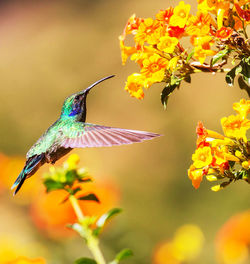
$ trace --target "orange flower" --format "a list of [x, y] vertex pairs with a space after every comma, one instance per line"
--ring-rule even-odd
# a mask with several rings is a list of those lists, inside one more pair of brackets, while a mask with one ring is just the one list
[[243, 10], [238, 3], [235, 3], [234, 5], [236, 9], [239, 16], [244, 20], [248, 22], [249, 20], [250, 22], [250, 11], [249, 9]]
[[204, 126], [202, 122], [198, 122], [198, 124], [196, 128], [197, 139], [196, 143], [199, 148], [199, 145], [206, 140], [207, 134], [208, 136], [207, 130]]
[[205, 36], [209, 34], [210, 30], [210, 25], [212, 21], [210, 14], [201, 12], [199, 12], [198, 11], [197, 16], [192, 16], [188, 19], [188, 23], [185, 31], [188, 35]]
[[76, 222], [76, 217], [73, 209], [71, 205], [68, 201], [64, 203], [61, 202], [66, 198], [67, 194], [64, 190], [56, 190], [49, 193], [41, 192], [34, 201], [31, 208], [31, 216], [33, 221], [37, 227], [47, 232], [48, 235], [53, 237], [62, 236], [66, 236], [72, 233], [70, 230], [66, 229], [65, 225]]
[[141, 22], [139, 27], [137, 33], [134, 38], [136, 43], [140, 44], [138, 45], [142, 45], [145, 43], [143, 42], [148, 42], [150, 44], [157, 44], [162, 33], [163, 28], [159, 20], [153, 20], [152, 18], [148, 18]]
[[220, 29], [216, 31], [216, 37], [220, 39], [225, 40], [231, 36], [233, 32], [233, 29], [229, 27], [221, 27]]
[[147, 78], [149, 78], [152, 83], [159, 82], [161, 82], [164, 78], [165, 74], [165, 70], [167, 66], [168, 62], [165, 58], [163, 58], [156, 54], [155, 54], [146, 59], [144, 59], [143, 62], [143, 67], [141, 71], [142, 75], [143, 75]]
[[216, 245], [217, 257], [220, 263], [228, 264], [235, 263], [233, 264], [240, 263], [248, 263], [249, 257], [250, 235], [250, 210], [243, 212], [238, 214], [230, 218], [222, 227], [219, 231], [217, 235], [216, 241]]
[[199, 60], [199, 61], [202, 65], [204, 63], [207, 56], [212, 56], [216, 54], [216, 51], [214, 51], [209, 49], [205, 49], [201, 46], [197, 46], [199, 47], [195, 47], [194, 57]]
[[129, 56], [130, 56], [136, 52], [138, 50], [134, 47], [129, 47], [124, 45], [124, 41], [120, 39], [120, 46], [122, 61], [123, 66], [126, 62]]
[[194, 161], [193, 165], [197, 168], [202, 168], [211, 164], [213, 158], [212, 156], [212, 152], [210, 147], [204, 146], [206, 147], [196, 149], [195, 153], [192, 156], [192, 160]]
[[160, 21], [165, 22], [167, 24], [168, 24], [170, 19], [173, 14], [173, 10], [175, 10], [171, 7], [170, 7], [165, 10], [160, 10], [156, 15], [156, 19]]
[[141, 22], [143, 22], [143, 19], [139, 18], [138, 19], [134, 13], [128, 20], [127, 24], [126, 25], [122, 36], [125, 38], [126, 35], [129, 34], [136, 34], [137, 31]]
[[[62, 203], [67, 196], [67, 193], [63, 190], [58, 190], [48, 193], [43, 192], [37, 195], [37, 199], [33, 202], [31, 209], [31, 216], [36, 226], [43, 230], [50, 236], [54, 237], [67, 236], [73, 234], [70, 230], [66, 228], [66, 225], [69, 224], [75, 223], [77, 220], [75, 213], [70, 202], [68, 201]], [[77, 197], [82, 194], [95, 193], [99, 199], [101, 203], [96, 203], [92, 201], [79, 201], [80, 206], [82, 210], [85, 215], [93, 216], [99, 216], [101, 215], [113, 207], [117, 206], [119, 195], [117, 189], [111, 184], [107, 183], [99, 184], [95, 184], [91, 182], [82, 184], [82, 191], [77, 193]]]
[[204, 174], [202, 169], [195, 169], [197, 168], [193, 165], [192, 164], [188, 170], [188, 177], [191, 179], [193, 187], [196, 189], [198, 189], [203, 178]]
[[142, 99], [144, 98], [144, 94], [143, 89], [145, 77], [144, 79], [141, 74], [135, 73], [129, 76], [128, 77], [125, 88], [126, 92], [127, 90], [131, 96], [136, 98], [138, 99]]
[[[15, 179], [19, 174], [23, 168], [25, 163], [25, 159], [20, 157], [8, 157], [0, 153], [0, 186], [4, 187], [6, 190], [11, 191], [11, 187], [14, 182]], [[28, 183], [23, 186], [22, 191], [19, 195], [19, 198], [13, 200], [17, 203], [24, 204], [29, 204], [33, 198], [34, 197], [36, 196], [41, 187], [41, 181], [39, 176], [45, 168], [41, 168], [38, 173], [37, 172], [35, 176], [28, 180]]]
[[200, 254], [203, 244], [204, 240], [204, 236], [202, 232], [198, 226], [187, 224], [189, 225], [184, 225], [177, 229], [177, 230], [172, 241], [168, 241], [161, 244], [156, 248], [153, 259], [153, 264], [167, 264], [165, 263], [173, 264], [188, 263], [196, 258]]
[[186, 24], [189, 14], [190, 9], [190, 5], [187, 5], [183, 2], [185, 1], [180, 1], [178, 7], [177, 5], [174, 9], [174, 13], [172, 17], [171, 15], [170, 22], [170, 26], [177, 26], [181, 28], [184, 28]]
[[236, 115], [230, 115], [232, 116], [222, 118], [221, 121], [221, 123], [224, 133], [227, 137], [231, 137], [239, 139], [241, 138], [245, 141], [247, 141], [246, 132], [250, 127], [250, 121], [247, 119], [242, 119], [240, 115], [234, 116]]
[[233, 109], [243, 118], [241, 119], [245, 119], [250, 112], [250, 100], [241, 99], [240, 102], [238, 102], [233, 104]]
[[178, 43], [178, 39], [174, 37], [166, 36], [164, 36], [160, 38], [160, 42], [157, 44], [157, 48], [160, 50], [170, 54], [174, 52], [175, 48]]
[[210, 49], [214, 42], [212, 37], [210, 36], [204, 36], [202, 37], [191, 37], [191, 43], [195, 46], [195, 50], [194, 57], [198, 59], [199, 60], [201, 64], [203, 64], [207, 56], [212, 56], [216, 54], [216, 51], [210, 50]]
[[12, 261], [4, 263], [7, 264], [44, 264], [46, 263], [44, 259], [38, 258], [40, 259], [29, 259], [25, 257], [20, 257]]

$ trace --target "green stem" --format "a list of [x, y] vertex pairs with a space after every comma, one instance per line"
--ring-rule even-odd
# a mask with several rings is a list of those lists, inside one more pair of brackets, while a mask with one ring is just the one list
[[83, 224], [85, 219], [85, 216], [84, 216], [80, 207], [78, 201], [74, 195], [70, 195], [69, 197], [69, 201], [70, 201], [73, 208], [75, 212], [79, 222], [81, 225], [83, 229], [83, 232], [80, 233], [81, 236], [86, 239], [86, 243], [94, 258], [98, 264], [106, 264], [106, 262], [101, 251], [99, 247], [99, 241], [93, 234], [92, 229], [90, 229], [90, 227]]

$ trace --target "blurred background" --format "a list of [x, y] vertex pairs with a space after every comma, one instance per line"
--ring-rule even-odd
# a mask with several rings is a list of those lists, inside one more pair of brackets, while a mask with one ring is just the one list
[[[244, 182], [238, 182], [215, 194], [209, 189], [213, 184], [203, 181], [198, 191], [193, 188], [187, 174], [196, 140], [195, 128], [198, 121], [202, 121], [207, 128], [221, 132], [220, 118], [234, 113], [231, 105], [247, 95], [236, 86], [231, 88], [224, 83], [225, 74], [197, 74], [192, 77], [192, 84], [183, 84], [170, 98], [167, 111], [163, 110], [160, 100], [161, 85], [156, 85], [146, 91], [144, 100], [140, 101], [130, 97], [123, 89], [128, 75], [139, 70], [133, 62], [128, 62], [126, 66], [122, 66], [118, 39], [130, 15], [134, 13], [140, 17], [152, 17], [161, 9], [177, 5], [179, 1], [103, 0], [5, 1], [1, 0], [0, 5], [0, 125], [0, 264], [21, 255], [33, 258], [42, 257], [50, 264], [67, 264], [82, 256], [90, 256], [82, 240], [64, 227], [65, 221], [70, 223], [69, 208], [60, 207], [60, 199], [54, 199], [55, 206], [44, 197], [44, 190], [40, 179], [43, 172], [48, 170], [49, 166], [45, 165], [36, 175], [26, 182], [24, 188], [15, 198], [9, 189], [23, 167], [26, 153], [31, 146], [49, 126], [58, 118], [64, 99], [69, 95], [85, 88], [96, 80], [115, 73], [116, 77], [103, 83], [91, 91], [88, 98], [87, 122], [123, 128], [143, 130], [164, 134], [160, 138], [140, 144], [109, 148], [98, 148], [74, 150], [81, 157], [81, 166], [85, 167], [95, 179], [94, 188], [100, 196], [102, 204], [98, 206], [86, 203], [86, 213], [98, 214], [101, 210], [107, 210], [115, 206], [122, 207], [125, 211], [110, 224], [102, 235], [101, 246], [105, 255], [111, 260], [115, 253], [126, 246], [134, 250], [134, 257], [126, 262], [133, 264], [157, 263], [156, 257], [158, 248], [166, 242], [171, 241], [179, 227], [187, 224], [196, 226], [203, 234], [204, 246], [195, 259], [187, 263], [206, 264], [215, 263], [218, 258], [218, 237], [228, 232], [219, 232], [233, 216], [248, 212], [243, 232], [245, 244], [250, 243], [249, 186]], [[249, 259], [241, 256], [226, 263], [249, 263]], [[196, 1], [184, 1], [192, 5], [191, 12], [196, 14]], [[164, 261], [159, 263], [179, 263], [168, 260], [167, 253]]]

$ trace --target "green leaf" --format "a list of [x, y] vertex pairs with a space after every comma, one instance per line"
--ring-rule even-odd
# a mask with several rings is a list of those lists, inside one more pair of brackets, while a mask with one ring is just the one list
[[74, 195], [79, 191], [81, 191], [81, 189], [82, 188], [78, 187], [74, 189], [72, 189], [72, 195]]
[[236, 69], [238, 66], [238, 65], [233, 68], [227, 73], [225, 78], [227, 83], [228, 83], [229, 86], [233, 86], [235, 77], [236, 76], [235, 73]]
[[250, 58], [243, 58], [241, 64], [242, 65], [242, 69], [241, 73], [244, 79], [247, 83], [249, 86], [250, 84]]
[[44, 182], [45, 188], [46, 186], [46, 191], [49, 192], [54, 191], [52, 190], [64, 189], [64, 184], [60, 182], [55, 181], [51, 179], [45, 179]]
[[89, 258], [81, 258], [77, 260], [73, 263], [76, 264], [96, 264], [98, 263], [94, 260]]
[[77, 175], [75, 170], [70, 170], [68, 171], [67, 171], [65, 175], [66, 177], [66, 181], [68, 185], [72, 186], [74, 182], [77, 178]]
[[250, 87], [244, 80], [243, 76], [239, 76], [238, 81], [238, 82], [240, 89], [246, 90], [246, 93], [247, 91], [249, 98], [250, 96]]
[[188, 83], [191, 83], [191, 75], [187, 75], [184, 77], [184, 81]]
[[235, 70], [235, 76], [236, 76], [240, 73], [242, 72], [242, 68], [241, 64], [237, 66]]
[[192, 50], [188, 55], [186, 61], [188, 63], [194, 54], [194, 50]]
[[118, 214], [122, 212], [122, 209], [118, 208], [114, 208], [110, 210], [106, 213], [101, 216], [96, 223], [97, 228], [93, 230], [94, 235], [98, 236], [100, 233], [104, 225], [113, 217]]
[[220, 51], [215, 55], [213, 57], [211, 63], [212, 66], [226, 55], [229, 53], [230, 53], [231, 50], [230, 50], [226, 48]]
[[97, 196], [93, 193], [90, 193], [90, 194], [82, 196], [77, 198], [79, 200], [83, 200], [94, 201], [100, 203], [100, 201]]
[[132, 250], [128, 249], [124, 249], [118, 253], [115, 258], [116, 261], [119, 262], [129, 257], [133, 256], [133, 254]]
[[161, 101], [164, 107], [164, 110], [166, 110], [167, 104], [169, 97], [173, 91], [177, 88], [179, 88], [181, 82], [183, 78], [177, 78], [174, 76], [172, 76], [170, 81], [162, 91], [161, 96]]

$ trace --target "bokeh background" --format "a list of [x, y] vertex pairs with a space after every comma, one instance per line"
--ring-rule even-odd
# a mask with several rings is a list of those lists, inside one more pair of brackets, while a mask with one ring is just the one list
[[[87, 121], [98, 124], [156, 132], [165, 135], [146, 143], [118, 147], [75, 150], [81, 159], [81, 163], [94, 177], [104, 203], [101, 209], [87, 205], [93, 213], [116, 206], [122, 207], [125, 211], [110, 224], [102, 235], [101, 246], [108, 259], [112, 259], [115, 253], [125, 247], [131, 248], [136, 255], [126, 263], [137, 264], [153, 263], [156, 249], [163, 243], [171, 240], [179, 227], [186, 224], [197, 225], [202, 231], [205, 239], [204, 246], [198, 257], [190, 263], [199, 263], [208, 264], [215, 263], [217, 258], [216, 240], [220, 229], [233, 216], [249, 209], [250, 203], [249, 186], [244, 182], [238, 182], [222, 191], [215, 193], [210, 190], [212, 184], [204, 181], [199, 189], [195, 190], [187, 176], [187, 170], [191, 162], [191, 156], [195, 148], [195, 129], [197, 122], [201, 120], [207, 128], [221, 131], [220, 118], [232, 114], [232, 104], [247, 95], [237, 87], [228, 87], [224, 81], [224, 74], [197, 74], [193, 76], [191, 84], [183, 84], [170, 98], [167, 111], [163, 110], [160, 100], [161, 85], [155, 85], [146, 92], [145, 99], [141, 101], [132, 98], [124, 90], [125, 81], [128, 75], [139, 70], [133, 61], [122, 67], [121, 62], [118, 37], [121, 33], [129, 16], [134, 13], [141, 17], [152, 17], [160, 10], [172, 5], [177, 5], [179, 1], [142, 1], [88, 0], [20, 1], [0, 1], [0, 125], [0, 190], [0, 263], [20, 255], [34, 258], [42, 257], [50, 264], [67, 264], [82, 256], [90, 256], [80, 238], [64, 230], [57, 233], [56, 228], [49, 230], [43, 220], [49, 225], [46, 212], [51, 212], [50, 217], [67, 214], [62, 210], [54, 212], [56, 205], [44, 212], [42, 206], [48, 209], [41, 200], [43, 189], [40, 178], [43, 172], [48, 170], [49, 166], [44, 166], [39, 173], [25, 183], [24, 189], [14, 198], [9, 189], [23, 165], [26, 152], [51, 123], [58, 118], [63, 101], [68, 95], [85, 88], [96, 80], [115, 73], [116, 77], [103, 83], [91, 91], [88, 98], [88, 106]], [[192, 5], [191, 12], [196, 13], [196, 1], [184, 1]], [[244, 257], [241, 262], [230, 263], [250, 263]]]

